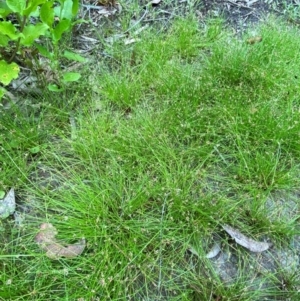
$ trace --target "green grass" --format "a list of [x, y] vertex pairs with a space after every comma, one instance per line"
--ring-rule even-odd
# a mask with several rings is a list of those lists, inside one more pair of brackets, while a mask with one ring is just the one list
[[[108, 56], [88, 67], [86, 78], [69, 97], [40, 100], [44, 104], [37, 113], [13, 108], [0, 116], [1, 169], [0, 191], [15, 186], [19, 208], [27, 208], [22, 226], [17, 228], [12, 217], [1, 222], [0, 275], [0, 299], [8, 300], [296, 300], [300, 277], [284, 268], [250, 273], [246, 266], [256, 264], [258, 258], [231, 241], [221, 228], [221, 224], [230, 224], [254, 239], [270, 238], [277, 248], [288, 246], [294, 235], [299, 233], [299, 200], [294, 200], [298, 209], [291, 219], [282, 218], [281, 207], [271, 213], [266, 204], [269, 196], [282, 190], [288, 195], [299, 188], [300, 116], [299, 88], [300, 52], [299, 29], [277, 21], [267, 21], [255, 30], [264, 40], [251, 46], [246, 41], [251, 32], [241, 39], [234, 36], [223, 25], [221, 19], [211, 20], [202, 28], [194, 17], [176, 20], [168, 30], [146, 29], [140, 35], [140, 41], [126, 46], [121, 39], [104, 49]], [[52, 223], [58, 230], [58, 239], [70, 244], [85, 236], [88, 244], [83, 254], [73, 259], [50, 260], [33, 240], [42, 222]], [[204, 258], [216, 234], [220, 235], [223, 249], [228, 249], [236, 255], [238, 270], [231, 283], [224, 283], [214, 268], [212, 260]], [[40, 185], [44, 179], [31, 176], [40, 166], [54, 170], [53, 177], [60, 183], [58, 187]], [[193, 255], [187, 250], [191, 246], [197, 249], [199, 257]], [[71, 127], [69, 118], [70, 108], [76, 125]], [[261, 286], [260, 290], [255, 287], [256, 280]]]

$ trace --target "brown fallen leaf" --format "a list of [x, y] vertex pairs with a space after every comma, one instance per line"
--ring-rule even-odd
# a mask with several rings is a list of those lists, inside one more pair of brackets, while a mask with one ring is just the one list
[[98, 0], [98, 4], [100, 4], [106, 6], [114, 6], [116, 5], [116, 1], [114, 0]]
[[260, 36], [255, 36], [257, 37], [252, 37], [247, 40], [248, 45], [249, 44], [253, 44], [258, 43], [262, 41], [262, 37]]
[[36, 235], [35, 240], [42, 250], [46, 251], [46, 256], [52, 259], [58, 259], [61, 257], [71, 258], [75, 257], [79, 255], [83, 252], [86, 243], [84, 238], [77, 243], [64, 246], [64, 245], [56, 241], [55, 237], [58, 233], [55, 227], [50, 223], [41, 224], [39, 233]]
[[236, 242], [237, 243], [244, 247], [253, 252], [262, 252], [266, 250], [270, 247], [271, 247], [271, 244], [264, 242], [259, 242], [247, 237], [248, 236], [243, 235], [240, 231], [228, 225], [223, 225], [222, 227]]

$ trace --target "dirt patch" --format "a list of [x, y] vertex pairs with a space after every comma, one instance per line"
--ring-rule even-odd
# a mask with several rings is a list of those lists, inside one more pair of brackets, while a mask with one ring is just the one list
[[[158, 23], [163, 23], [177, 16], [189, 14], [195, 12], [200, 18], [213, 17], [221, 17], [225, 19], [226, 23], [234, 28], [238, 31], [244, 30], [248, 25], [257, 23], [263, 20], [271, 14], [285, 17], [296, 22], [298, 17], [296, 12], [299, 8], [299, 4], [292, 0], [206, 0], [196, 1], [193, 6], [187, 1], [161, 1], [157, 4], [151, 4], [150, 0], [145, 6], [145, 1], [140, 1], [141, 10], [140, 14], [133, 13], [132, 20], [134, 22], [138, 21], [143, 24], [151, 22]], [[118, 15], [121, 15], [123, 10], [126, 11], [131, 4], [127, 2], [121, 2], [121, 5], [114, 1], [114, 6], [108, 5], [106, 0], [98, 1], [98, 5], [93, 5], [94, 2], [85, 0], [82, 8], [81, 15], [83, 17], [89, 16], [93, 21], [94, 25], [104, 20], [102, 19], [109, 19], [110, 22], [118, 19]], [[103, 8], [107, 9], [105, 14]], [[100, 3], [106, 3], [106, 6]]]

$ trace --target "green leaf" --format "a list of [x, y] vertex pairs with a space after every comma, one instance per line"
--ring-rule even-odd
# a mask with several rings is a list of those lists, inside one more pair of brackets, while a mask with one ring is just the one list
[[33, 147], [29, 149], [30, 153], [32, 154], [36, 154], [40, 152], [41, 150], [40, 146], [35, 146], [37, 147]]
[[5, 94], [6, 90], [4, 88], [0, 87], [0, 101]]
[[65, 51], [63, 55], [66, 58], [70, 60], [81, 62], [86, 62], [87, 60], [87, 59], [78, 54], [74, 53], [75, 52]]
[[22, 15], [22, 14], [26, 7], [26, 0], [6, 0], [7, 6], [14, 12], [18, 13]]
[[24, 17], [25, 16], [28, 16], [34, 14], [37, 10], [38, 6], [48, 1], [46, 0], [33, 0], [29, 1], [29, 3], [27, 7], [23, 12]]
[[58, 42], [61, 38], [62, 34], [67, 31], [68, 31], [71, 25], [71, 21], [69, 20], [64, 19], [59, 22], [53, 31], [53, 38], [54, 42]]
[[38, 24], [34, 25], [31, 24], [25, 27], [23, 31], [24, 37], [25, 38], [21, 39], [21, 44], [26, 46], [30, 46], [33, 44], [34, 40], [38, 38], [40, 36], [46, 34], [44, 33], [48, 30], [49, 26], [43, 23], [36, 23]]
[[7, 35], [11, 40], [15, 40], [19, 38], [19, 37], [23, 35], [19, 33], [16, 33], [16, 29], [14, 25], [9, 21], [1, 21], [0, 24], [0, 31], [2, 35]]
[[48, 51], [45, 47], [39, 44], [35, 43], [34, 45], [38, 50], [40, 54], [47, 58], [51, 60], [53, 59], [54, 55], [53, 53]]
[[63, 5], [63, 9], [61, 13], [61, 17], [66, 19], [71, 20], [73, 17], [73, 0], [66, 0]]
[[57, 85], [53, 84], [50, 84], [47, 86], [49, 91], [56, 92], [61, 92], [65, 89], [62, 88], [59, 88]]
[[10, 41], [12, 40], [8, 37], [1, 34], [0, 35], [0, 46], [5, 47], [8, 45], [9, 41]]
[[86, 20], [82, 19], [77, 19], [76, 21], [72, 22], [72, 26], [74, 26], [78, 24], [83, 24], [81, 23], [89, 24], [90, 22]]
[[77, 15], [79, 8], [79, 1], [77, 0], [73, 0], [72, 3], [73, 1], [72, 12], [73, 17], [75, 17]]
[[0, 190], [0, 199], [2, 200], [4, 197], [6, 193], [4, 191]]
[[12, 80], [17, 78], [20, 70], [19, 66], [15, 63], [8, 64], [6, 61], [2, 60], [0, 62], [0, 82], [5, 85], [8, 85]]
[[44, 3], [41, 8], [40, 11], [40, 17], [42, 22], [46, 24], [50, 27], [52, 26], [54, 19], [54, 11], [52, 7], [53, 7], [53, 1], [49, 1], [45, 3]]
[[1, 1], [0, 4], [0, 17], [3, 18], [4, 18], [12, 12], [12, 10], [8, 7], [6, 2], [5, 1]]
[[38, 18], [39, 18], [40, 14], [40, 8], [36, 8], [36, 10], [32, 11], [29, 16], [29, 17]]
[[66, 1], [61, 1], [62, 5], [58, 6], [57, 5], [54, 9], [56, 17], [57, 15], [61, 20], [64, 19], [71, 20], [73, 17], [73, 1], [71, 0], [64, 0]]
[[63, 81], [66, 82], [71, 82], [76, 81], [81, 78], [81, 74], [72, 72], [68, 72], [68, 73], [63, 74]]

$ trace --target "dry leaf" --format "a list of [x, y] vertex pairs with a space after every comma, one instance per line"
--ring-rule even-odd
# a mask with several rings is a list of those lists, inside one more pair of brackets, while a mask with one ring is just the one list
[[149, 27], [149, 26], [147, 23], [146, 25], [141, 27], [132, 33], [131, 35], [134, 36], [139, 34], [143, 31]]
[[98, 11], [97, 9], [97, 14], [102, 15], [106, 17], [108, 17], [115, 14], [116, 12], [116, 10], [110, 9], [105, 7], [101, 7]]
[[111, 44], [115, 42], [124, 37], [126, 36], [123, 34], [116, 34], [114, 35], [104, 39], [105, 41], [106, 42]]
[[130, 38], [132, 39], [125, 39], [124, 42], [125, 45], [129, 45], [138, 41], [140, 41], [140, 39]]
[[4, 198], [3, 200], [0, 200], [0, 219], [4, 219], [15, 212], [16, 207], [15, 200], [15, 195], [14, 190], [12, 187], [10, 190]]
[[198, 258], [199, 256], [199, 255], [197, 251], [195, 250], [196, 249], [191, 246], [189, 246], [188, 250], [193, 254], [197, 256]]
[[253, 44], [258, 43], [262, 41], [262, 37], [261, 36], [257, 36], [255, 37], [249, 38], [247, 41], [248, 44]]
[[150, 2], [152, 5], [156, 5], [160, 3], [162, 1], [160, 0], [153, 0]]
[[253, 4], [257, 2], [259, 0], [251, 0], [253, 1], [249, 0], [251, 1], [247, 0], [246, 0], [247, 4], [248, 8], [249, 7]]
[[262, 252], [268, 249], [271, 245], [271, 244], [264, 242], [259, 242], [247, 237], [241, 233], [241, 232], [236, 229], [235, 229], [228, 225], [222, 225], [223, 228], [236, 242], [237, 243], [244, 247], [253, 252]]
[[[220, 253], [221, 249], [221, 244], [220, 242], [216, 242], [210, 250], [205, 256], [206, 258], [210, 259], [215, 257]], [[196, 251], [194, 247], [190, 246], [189, 246], [188, 250], [193, 254], [197, 256], [198, 257], [200, 257], [199, 253]]]
[[36, 235], [35, 240], [38, 244], [40, 248], [46, 251], [46, 256], [52, 259], [58, 259], [61, 257], [72, 258], [77, 256], [81, 254], [85, 247], [85, 239], [81, 239], [78, 243], [65, 246], [56, 241], [55, 236], [57, 235], [57, 231], [55, 227], [50, 223], [43, 223], [40, 227], [40, 232]]
[[216, 242], [211, 249], [206, 255], [207, 256], [205, 257], [210, 259], [215, 257], [220, 253], [221, 249], [221, 244], [220, 242]]
[[98, 0], [98, 3], [105, 6], [114, 6], [116, 5], [116, 1], [114, 0]]

